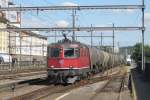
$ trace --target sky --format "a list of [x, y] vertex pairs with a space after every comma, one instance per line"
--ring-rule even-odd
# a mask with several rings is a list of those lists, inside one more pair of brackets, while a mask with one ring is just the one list
[[[139, 10], [85, 10], [83, 11], [77, 11], [76, 14], [76, 26], [81, 26], [85, 27], [86, 26], [97, 26], [112, 26], [112, 22], [113, 23], [117, 26], [141, 26], [141, 11]], [[64, 26], [68, 27], [72, 26], [72, 15], [71, 11], [45, 11], [39, 12], [33, 11], [29, 11], [27, 12], [23, 12], [22, 15], [22, 27], [53, 27], [55, 26], [60, 27]], [[27, 6], [45, 6], [58, 5], [56, 6], [63, 5], [111, 5], [116, 4], [120, 5], [133, 4], [138, 4], [140, 5], [142, 0], [12, 0], [16, 5]], [[124, 46], [131, 46], [135, 44], [136, 43], [141, 41], [141, 31], [121, 31], [119, 32], [115, 32], [115, 45]], [[150, 38], [149, 40], [150, 34], [150, 0], [145, 0], [146, 9], [145, 10], [145, 25], [146, 29], [145, 34], [145, 43], [150, 45]], [[103, 45], [112, 45], [112, 38], [104, 37], [103, 40]], [[78, 41], [89, 44], [91, 43], [90, 38], [77, 38]], [[100, 41], [101, 41], [100, 38], [96, 37], [97, 38], [93, 38], [93, 44], [95, 45], [99, 45]], [[76, 35], [90, 35], [90, 32], [76, 32]], [[102, 36], [112, 36], [112, 32], [110, 31], [108, 32], [104, 31]], [[45, 35], [52, 35], [55, 33], [53, 32], [40, 32], [40, 34]], [[55, 38], [49, 38], [49, 43], [55, 42]], [[100, 35], [101, 32], [94, 32], [95, 35]], [[64, 32], [67, 34], [72, 35], [72, 33], [70, 32]], [[56, 32], [56, 34], [63, 34], [60, 32]], [[58, 41], [62, 38], [57, 38]]]

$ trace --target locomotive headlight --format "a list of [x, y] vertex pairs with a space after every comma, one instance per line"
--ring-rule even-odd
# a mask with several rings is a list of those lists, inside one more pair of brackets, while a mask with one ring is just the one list
[[54, 68], [53, 64], [51, 67], [50, 65], [50, 68]]
[[74, 66], [69, 66], [70, 69], [74, 68], [72, 67]]

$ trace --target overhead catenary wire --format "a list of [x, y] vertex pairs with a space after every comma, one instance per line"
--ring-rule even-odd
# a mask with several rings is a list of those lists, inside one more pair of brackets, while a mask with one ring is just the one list
[[40, 6], [36, 7], [4, 7], [0, 8], [0, 11], [29, 11], [34, 10], [38, 11], [51, 10], [91, 10], [96, 9], [94, 10], [99, 9], [141, 9], [146, 7], [143, 5], [92, 5], [90, 6], [44, 6], [38, 7]]
[[[145, 30], [144, 21], [144, 13], [145, 7], [144, 0], [142, 0], [142, 5], [110, 5], [94, 6], [47, 6], [43, 7], [45, 6], [37, 7], [13, 7], [7, 8], [9, 7], [0, 8], [0, 11], [29, 11], [34, 10], [38, 12], [38, 11], [51, 10], [91, 10], [96, 9], [94, 10], [103, 9], [139, 9], [141, 10], [142, 8], [142, 26], [140, 27], [98, 27], [100, 28], [95, 27], [94, 31], [102, 31], [109, 30], [126, 31], [141, 30], [142, 32], [142, 69], [144, 70], [145, 61], [144, 60], [144, 34]], [[0, 31], [90, 31], [90, 28], [88, 27], [79, 27], [75, 28], [46, 28], [18, 28], [19, 29], [15, 28], [16, 29], [12, 28], [4, 28], [2, 29], [1, 27]]]
[[[74, 27], [76, 28], [70, 27], [58, 27], [44, 28], [14, 28], [10, 26], [6, 27], [8, 28], [0, 28], [0, 31], [71, 31], [69, 32], [74, 31], [87, 31], [87, 32], [91, 31], [91, 27]], [[144, 29], [146, 28], [140, 27], [92, 27], [92, 30], [95, 31], [113, 31], [111, 30], [120, 31], [139, 31]]]
[[[64, 37], [61, 35], [44, 35], [44, 37]], [[81, 35], [76, 35], [76, 37], [84, 37], [82, 38], [87, 37], [91, 37], [92, 36]], [[92, 37], [93, 37], [97, 38], [102, 37], [98, 35], [93, 35]], [[30, 36], [20, 36], [23, 37], [32, 37]], [[12, 37], [20, 37], [18, 36], [9, 36]], [[104, 37], [113, 37], [111, 36], [103, 36]], [[71, 36], [66, 36], [69, 37], [73, 37]], [[40, 37], [40, 36], [39, 35], [39, 37]]]

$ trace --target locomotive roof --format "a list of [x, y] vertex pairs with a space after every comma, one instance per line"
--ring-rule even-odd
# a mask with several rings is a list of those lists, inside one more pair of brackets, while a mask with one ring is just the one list
[[[62, 39], [64, 40], [60, 40], [56, 43], [52, 43], [47, 46], [64, 46], [65, 45], [76, 44], [80, 47], [83, 47], [90, 48], [92, 47], [83, 43], [81, 43], [77, 41], [72, 41], [68, 39]], [[117, 55], [110, 52], [108, 52], [101, 50], [100, 51], [108, 53], [113, 55]], [[98, 47], [92, 46], [96, 49], [100, 49]]]
[[75, 44], [79, 45], [81, 47], [89, 47], [85, 44], [81, 43], [77, 41], [72, 41], [68, 39], [65, 39], [61, 40], [56, 43], [49, 44], [49, 46], [52, 45], [62, 45]]

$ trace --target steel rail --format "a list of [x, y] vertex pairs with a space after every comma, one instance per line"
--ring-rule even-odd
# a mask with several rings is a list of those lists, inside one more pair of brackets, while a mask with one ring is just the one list
[[42, 6], [28, 7], [4, 7], [0, 8], [0, 11], [32, 11], [30, 10], [34, 11], [33, 10], [37, 11], [52, 10], [92, 10], [96, 9], [94, 10], [99, 9], [141, 9], [146, 7], [142, 5], [90, 5], [88, 6]]

